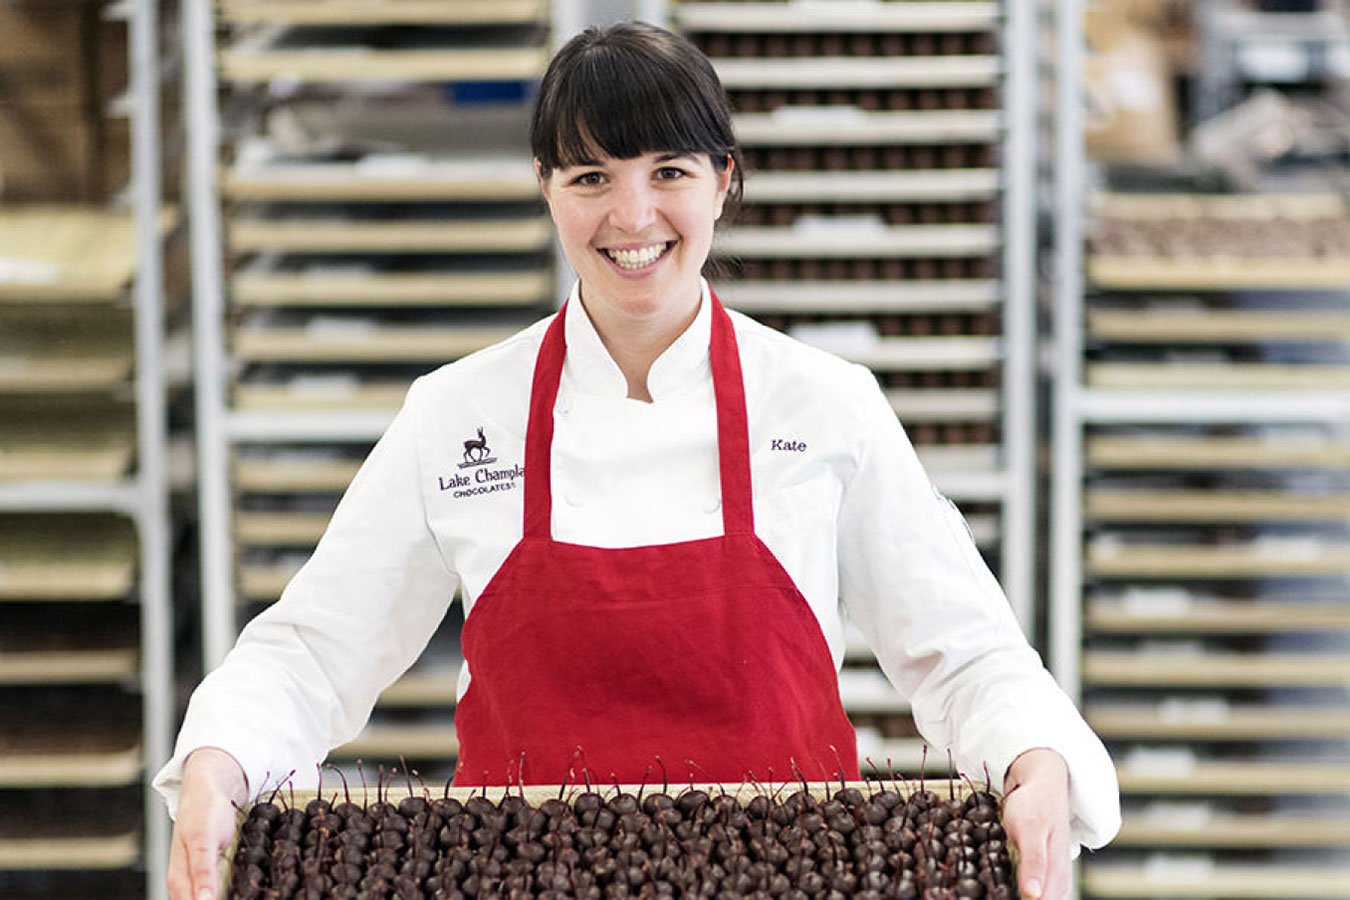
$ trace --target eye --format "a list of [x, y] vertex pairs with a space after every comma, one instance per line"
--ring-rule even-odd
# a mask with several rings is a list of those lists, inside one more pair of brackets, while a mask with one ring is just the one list
[[573, 178], [570, 183], [575, 185], [588, 187], [601, 185], [603, 178], [602, 174], [598, 171], [584, 171]]
[[656, 173], [657, 180], [676, 180], [687, 176], [688, 173], [682, 168], [675, 166], [661, 166]]

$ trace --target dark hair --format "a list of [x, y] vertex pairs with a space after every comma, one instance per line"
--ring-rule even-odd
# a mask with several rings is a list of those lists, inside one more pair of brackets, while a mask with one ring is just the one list
[[707, 153], [715, 171], [725, 171], [729, 159], [735, 162], [727, 202], [734, 211], [743, 191], [743, 171], [740, 154], [732, 131], [729, 99], [707, 57], [687, 39], [645, 22], [626, 22], [603, 28], [591, 27], [567, 42], [554, 56], [542, 79], [530, 126], [531, 148], [545, 178], [555, 169], [587, 161], [597, 149], [614, 158], [630, 159], [648, 152]]

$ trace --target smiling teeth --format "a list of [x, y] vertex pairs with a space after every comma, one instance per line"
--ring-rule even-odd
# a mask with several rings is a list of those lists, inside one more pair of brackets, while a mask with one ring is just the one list
[[667, 245], [663, 244], [656, 244], [637, 250], [606, 250], [606, 254], [618, 265], [623, 268], [632, 269], [640, 268], [650, 264], [663, 254]]

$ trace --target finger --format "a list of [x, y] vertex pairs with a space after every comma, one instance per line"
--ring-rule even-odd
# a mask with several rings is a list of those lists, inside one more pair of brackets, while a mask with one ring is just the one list
[[1048, 851], [1044, 895], [1045, 900], [1061, 900], [1069, 895], [1071, 885], [1073, 864], [1070, 855], [1068, 842], [1061, 831], [1057, 828], [1052, 831], [1047, 843]]
[[1017, 876], [1020, 893], [1025, 900], [1039, 900], [1044, 896], [1049, 875], [1048, 830], [1042, 826], [1037, 817], [1028, 813], [1022, 806], [1005, 809], [1005, 826], [1011, 842], [1018, 850]]
[[181, 839], [181, 835], [175, 829], [171, 843], [170, 856], [166, 880], [170, 900], [192, 900], [191, 893], [191, 882], [188, 870], [186, 848]]
[[192, 892], [189, 900], [217, 900], [220, 880], [219, 861], [222, 847], [208, 840], [198, 840], [191, 843], [188, 848], [189, 866], [192, 884]]

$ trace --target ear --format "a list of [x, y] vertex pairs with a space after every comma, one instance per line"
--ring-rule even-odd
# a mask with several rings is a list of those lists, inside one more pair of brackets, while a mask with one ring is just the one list
[[718, 182], [714, 220], [720, 219], [729, 190], [735, 165], [735, 158], [728, 153], [725, 169], [716, 173]]
[[540, 190], [546, 202], [551, 202], [550, 193], [550, 180], [542, 175], [542, 162], [536, 157], [533, 162], [535, 173], [539, 184]]

